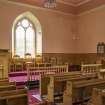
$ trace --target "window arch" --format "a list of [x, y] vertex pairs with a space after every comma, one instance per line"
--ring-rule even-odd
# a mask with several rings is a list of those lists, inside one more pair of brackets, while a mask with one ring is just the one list
[[17, 17], [14, 22], [12, 30], [12, 55], [15, 56], [13, 55], [18, 55], [22, 58], [24, 58], [25, 54], [29, 53], [29, 55], [30, 53], [32, 57], [36, 57], [35, 56], [40, 54], [41, 56], [42, 52], [42, 32], [40, 23], [37, 18], [30, 13], [31, 12], [28, 12], [24, 13]]

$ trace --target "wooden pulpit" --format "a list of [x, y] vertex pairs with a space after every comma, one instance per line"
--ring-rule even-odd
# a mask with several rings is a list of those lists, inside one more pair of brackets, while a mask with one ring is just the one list
[[10, 55], [9, 57], [10, 54], [8, 49], [0, 49], [0, 79], [4, 78], [8, 78], [8, 70], [9, 66], [8, 68], [9, 60]]

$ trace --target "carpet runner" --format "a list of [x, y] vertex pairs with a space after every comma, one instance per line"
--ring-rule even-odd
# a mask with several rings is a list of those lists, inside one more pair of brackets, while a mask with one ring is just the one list
[[36, 89], [30, 90], [28, 92], [29, 105], [34, 105], [32, 104], [38, 103], [42, 101], [40, 97], [39, 99], [40, 95], [39, 94], [39, 89], [37, 87]]
[[[11, 82], [15, 81], [16, 83], [17, 88], [24, 88], [26, 84], [26, 83], [28, 80], [27, 76], [27, 72], [25, 71], [21, 71], [19, 72], [13, 72], [9, 73], [9, 81]], [[39, 75], [36, 75], [33, 77], [35, 81], [38, 81], [40, 77]]]

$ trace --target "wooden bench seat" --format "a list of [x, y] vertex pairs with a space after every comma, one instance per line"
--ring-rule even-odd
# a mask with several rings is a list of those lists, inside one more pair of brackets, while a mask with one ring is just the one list
[[25, 89], [20, 89], [18, 90], [14, 90], [8, 91], [0, 92], [0, 105], [28, 105], [28, 103], [27, 90]]
[[[81, 74], [80, 72], [69, 72], [67, 73], [54, 74], [49, 74], [41, 75], [40, 80], [40, 95], [42, 96], [47, 94], [47, 87], [50, 81], [50, 77], [52, 76], [57, 77], [55, 76], [75, 76], [73, 75], [77, 76]], [[64, 77], [62, 77], [62, 78], [63, 78]]]
[[73, 105], [73, 103], [84, 102], [84, 100], [89, 99], [91, 97], [93, 88], [98, 88], [96, 87], [103, 89], [105, 88], [105, 78], [104, 80], [100, 79], [90, 79], [92, 80], [80, 81], [67, 81], [66, 86], [66, 88], [63, 95], [63, 105]]
[[6, 81], [4, 82], [0, 82], [0, 92], [4, 91], [15, 90], [16, 88], [16, 82], [10, 82]]
[[63, 76], [65, 75], [59, 76], [61, 75], [57, 76], [50, 76], [50, 81], [48, 85], [48, 99], [50, 102], [54, 102], [54, 94], [56, 93], [63, 92], [66, 86], [66, 82], [69, 81], [84, 81], [93, 79], [97, 78], [97, 75], [92, 74], [94, 75], [91, 74], [89, 75], [90, 74], [86, 75], [79, 74], [81, 75], [67, 75]]

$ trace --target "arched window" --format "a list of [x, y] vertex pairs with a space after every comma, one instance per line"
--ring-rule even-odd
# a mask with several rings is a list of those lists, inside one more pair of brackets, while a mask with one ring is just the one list
[[34, 56], [38, 55], [42, 53], [42, 37], [41, 26], [37, 18], [32, 15], [32, 14], [28, 12], [29, 13], [25, 13], [25, 14], [18, 17], [15, 21], [13, 26], [12, 45], [12, 50], [13, 54], [11, 55], [15, 56], [13, 55], [18, 55], [22, 58], [24, 58], [25, 54], [31, 54], [32, 57], [36, 57]]

